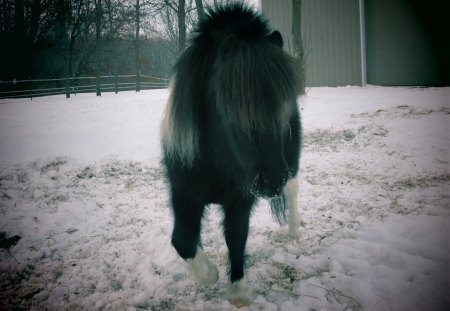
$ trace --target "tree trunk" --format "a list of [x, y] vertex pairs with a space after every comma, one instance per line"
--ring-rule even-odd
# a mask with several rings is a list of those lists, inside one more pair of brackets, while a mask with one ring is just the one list
[[72, 70], [72, 50], [70, 46], [69, 40], [67, 38], [66, 43], [66, 59], [65, 70], [66, 72], [65, 77], [65, 82], [66, 98], [70, 98], [70, 78]]
[[116, 95], [118, 92], [118, 79], [117, 74], [118, 76], [117, 61], [117, 56], [116, 39], [115, 34], [113, 30], [113, 24], [112, 13], [111, 0], [107, 0], [109, 24], [112, 38], [112, 43], [113, 61], [114, 81], [114, 88]]
[[205, 17], [204, 9], [202, 0], [195, 0], [196, 7], [198, 16], [198, 21], [200, 21], [204, 19]]
[[65, 78], [65, 90], [66, 98], [70, 98], [70, 85], [69, 81], [70, 77], [70, 62], [71, 62], [69, 41], [66, 22], [68, 19], [68, 5], [65, 0], [59, 0], [57, 3], [57, 10], [58, 30], [58, 34], [62, 53], [64, 62], [64, 69], [63, 74]]
[[179, 43], [178, 45], [179, 49], [179, 53], [180, 53], [184, 50], [186, 42], [186, 9], [185, 0], [179, 0], [178, 10], [177, 15], [178, 19], [179, 39]]
[[135, 47], [135, 52], [136, 72], [136, 92], [140, 92], [140, 72], [139, 51], [139, 41], [140, 21], [140, 7], [139, 0], [136, 0], [136, 26]]
[[41, 16], [43, 12], [43, 5], [41, 1], [33, 1], [31, 5], [30, 19], [29, 24], [29, 29], [27, 47], [27, 64], [26, 64], [28, 75], [31, 76], [35, 71], [33, 66], [34, 64], [34, 56], [36, 48], [38, 44], [38, 33], [41, 22]]
[[96, 16], [96, 67], [96, 96], [101, 96], [100, 83], [100, 41], [101, 27], [102, 9], [101, 4], [101, 0], [96, 0], [95, 2]]
[[298, 94], [303, 95], [305, 94], [305, 70], [304, 51], [301, 33], [301, 0], [292, 0], [292, 6], [293, 10], [292, 17], [292, 28], [293, 44], [295, 63], [296, 69], [298, 76]]
[[17, 0], [14, 2], [14, 41], [13, 46], [14, 52], [13, 57], [13, 61], [15, 69], [16, 79], [20, 80], [28, 78], [26, 73], [27, 53], [26, 43], [27, 41], [26, 36], [25, 15], [24, 0]]

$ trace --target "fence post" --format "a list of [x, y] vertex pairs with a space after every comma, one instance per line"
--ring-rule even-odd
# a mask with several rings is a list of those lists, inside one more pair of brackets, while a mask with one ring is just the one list
[[66, 97], [67, 99], [70, 98], [70, 91], [69, 78], [70, 77], [66, 76], [65, 81], [65, 87]]
[[118, 80], [117, 71], [115, 70], [114, 80], [115, 92], [117, 95], [118, 91]]
[[76, 96], [77, 94], [76, 86], [77, 86], [75, 75], [75, 74], [73, 74], [73, 83], [72, 81], [73, 91]]
[[31, 92], [30, 96], [30, 100], [34, 99], [33, 98], [33, 82], [31, 78], [31, 76], [29, 76], [30, 90], [30, 94]]
[[136, 92], [140, 92], [140, 70], [137, 71], [136, 80]]

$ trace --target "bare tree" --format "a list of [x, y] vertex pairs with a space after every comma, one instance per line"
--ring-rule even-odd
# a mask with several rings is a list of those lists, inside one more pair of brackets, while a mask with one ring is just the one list
[[[60, 56], [63, 60], [63, 76], [65, 77], [66, 97], [70, 97], [69, 83], [69, 79], [74, 76], [77, 71], [73, 69], [78, 61], [78, 65], [89, 60], [89, 55], [95, 51], [95, 44], [91, 45], [92, 31], [92, 26], [95, 21], [95, 9], [93, 13], [92, 2], [88, 0], [59, 0], [56, 2], [57, 22], [57, 27], [58, 39], [60, 47]], [[79, 40], [81, 38], [86, 40]]]
[[95, 88], [97, 95], [101, 94], [100, 84], [103, 73], [109, 73], [114, 76], [113, 80], [115, 92], [119, 92], [118, 74], [136, 73], [136, 91], [142, 88], [142, 75], [153, 73], [159, 77], [168, 77], [176, 56], [184, 50], [189, 34], [196, 22], [205, 16], [205, 8], [223, 0], [130, 0], [0, 0], [0, 80], [24, 79], [30, 76], [45, 78], [64, 78], [64, 80], [51, 82], [54, 87], [65, 87], [66, 96], [70, 97], [73, 87], [88, 89], [88, 81], [76, 78], [80, 76], [95, 76]]
[[[186, 28], [186, 1], [184, 0], [170, 1], [172, 0], [164, 0], [165, 3], [169, 9], [173, 11], [176, 15], [177, 16], [178, 38], [178, 52], [180, 53], [184, 50], [186, 42], [186, 37], [187, 33]], [[166, 10], [166, 15], [170, 14], [170, 12]]]
[[117, 62], [117, 54], [116, 39], [116, 35], [114, 29], [114, 24], [112, 10], [111, 0], [106, 0], [108, 13], [109, 31], [109, 33], [111, 37], [112, 44], [113, 62], [114, 84], [114, 88], [116, 95], [118, 92], [118, 82], [117, 77], [118, 73]]
[[22, 79], [29, 78], [33, 72], [33, 62], [36, 49], [42, 42], [43, 37], [47, 36], [51, 27], [55, 26], [55, 12], [53, 8], [54, 4], [52, 0], [36, 0], [32, 1], [20, 0], [0, 0], [0, 55], [1, 79]]
[[202, 0], [195, 0], [196, 7], [197, 11], [198, 19], [200, 21], [204, 19], [205, 17], [204, 8]]
[[101, 0], [95, 0], [95, 8], [96, 14], [95, 18], [96, 38], [96, 58], [95, 62], [96, 66], [95, 65], [96, 77], [96, 94], [97, 96], [101, 96], [100, 84], [100, 43], [101, 45], [100, 39], [102, 23], [102, 7]]
[[71, 71], [71, 60], [70, 45], [67, 30], [68, 32], [66, 21], [69, 20], [70, 8], [68, 1], [64, 0], [58, 0], [57, 5], [58, 35], [60, 42], [62, 54], [64, 58], [64, 71], [63, 69], [65, 80], [65, 86], [66, 98], [70, 98], [69, 79]]
[[301, 0], [292, 0], [292, 6], [293, 10], [292, 15], [292, 26], [293, 46], [296, 69], [298, 75], [298, 92], [301, 96], [305, 94], [305, 72], [304, 51], [301, 33]]
[[16, 65], [18, 65], [18, 74], [20, 78], [25, 78], [24, 76], [26, 69], [23, 65], [24, 64], [25, 54], [27, 49], [26, 44], [26, 40], [24, 40], [26, 37], [25, 19], [24, 12], [24, 0], [16, 0], [14, 6], [15, 11], [14, 14], [14, 47], [17, 55], [13, 55], [16, 59]]
[[136, 71], [136, 92], [140, 92], [140, 72], [139, 51], [139, 42], [140, 22], [140, 4], [139, 0], [136, 0], [136, 8], [135, 6], [136, 14], [136, 25], [135, 46], [135, 51]]

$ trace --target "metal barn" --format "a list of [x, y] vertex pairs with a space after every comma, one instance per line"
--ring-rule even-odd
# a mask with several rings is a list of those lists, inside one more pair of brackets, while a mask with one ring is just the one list
[[[443, 1], [433, 0], [425, 2], [417, 0], [302, 0], [302, 38], [305, 51], [306, 86], [329, 86], [362, 85], [368, 84], [397, 86], [404, 85], [418, 86], [439, 85], [450, 85], [450, 25], [443, 6]], [[259, 0], [259, 6], [270, 20], [273, 27], [281, 31], [285, 40], [286, 49], [290, 51], [292, 47], [291, 29], [292, 25], [292, 0]]]

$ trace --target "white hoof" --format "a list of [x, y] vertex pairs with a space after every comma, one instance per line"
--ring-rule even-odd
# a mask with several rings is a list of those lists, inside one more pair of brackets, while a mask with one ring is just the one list
[[296, 225], [289, 225], [288, 232], [288, 236], [291, 238], [295, 239], [299, 239], [301, 237], [300, 228], [299, 230], [299, 225], [295, 224]]
[[219, 276], [217, 266], [211, 262], [202, 249], [198, 246], [196, 256], [192, 259], [187, 259], [186, 261], [189, 269], [194, 276], [197, 282], [202, 285], [211, 285], [217, 282]]
[[228, 289], [226, 296], [227, 299], [230, 303], [239, 308], [245, 306], [249, 306], [251, 303], [249, 297], [249, 290], [247, 280], [244, 276], [241, 280], [231, 283]]

